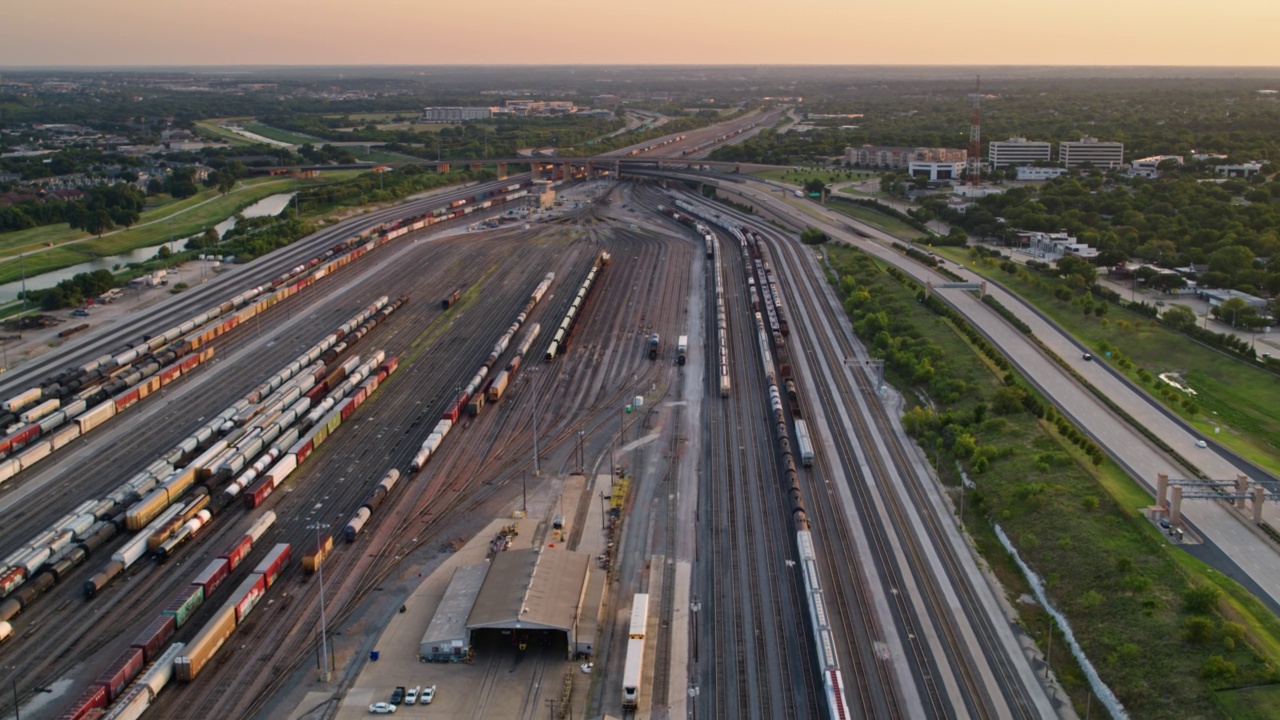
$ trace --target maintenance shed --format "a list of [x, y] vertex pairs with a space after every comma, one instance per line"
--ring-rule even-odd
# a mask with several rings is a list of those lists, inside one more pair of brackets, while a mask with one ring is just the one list
[[577, 620], [587, 589], [591, 555], [560, 549], [530, 548], [499, 553], [493, 560], [466, 623], [472, 645], [508, 643], [522, 650], [532, 643], [560, 648], [568, 658], [577, 646]]
[[489, 568], [488, 562], [459, 567], [455, 571], [420, 644], [419, 659], [423, 662], [458, 662], [466, 660], [470, 652], [469, 635], [467, 627], [467, 618], [475, 603]]

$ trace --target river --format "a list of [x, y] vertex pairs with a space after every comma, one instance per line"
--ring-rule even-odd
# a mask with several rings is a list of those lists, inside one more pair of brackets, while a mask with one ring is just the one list
[[[47, 289], [78, 274], [103, 269], [111, 270], [116, 267], [152, 259], [160, 247], [168, 245], [168, 241], [152, 246], [139, 248], [123, 254], [103, 257], [73, 266], [27, 278], [25, 282], [27, 290]], [[246, 217], [274, 216], [282, 212], [293, 198], [294, 193], [283, 193], [266, 197], [245, 208], [240, 214]], [[0, 303], [18, 299], [24, 282], [20, 280], [0, 285]], [[220, 236], [235, 225], [237, 219], [233, 216], [215, 226]], [[187, 238], [175, 238], [172, 245], [176, 251], [183, 248]]]

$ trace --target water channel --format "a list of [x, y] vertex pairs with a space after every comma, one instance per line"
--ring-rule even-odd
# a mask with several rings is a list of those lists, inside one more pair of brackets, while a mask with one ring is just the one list
[[[106, 256], [65, 268], [26, 278], [25, 285], [28, 290], [47, 289], [78, 274], [103, 269], [111, 270], [115, 267], [152, 259], [161, 246], [169, 245], [167, 241], [153, 246], [140, 248], [118, 255]], [[247, 218], [279, 215], [293, 198], [293, 193], [283, 193], [266, 197], [245, 208], [240, 214]], [[23, 285], [23, 280], [0, 284], [0, 302], [6, 302], [19, 298]], [[235, 226], [236, 220], [234, 216], [214, 226], [220, 237]], [[187, 238], [174, 238], [173, 245], [175, 250], [184, 248]]]

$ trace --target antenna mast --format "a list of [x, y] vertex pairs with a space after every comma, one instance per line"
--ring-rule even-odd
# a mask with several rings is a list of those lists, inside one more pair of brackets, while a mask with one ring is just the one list
[[981, 102], [980, 75], [975, 79], [975, 89], [973, 97], [973, 109], [968, 149], [967, 168], [968, 183], [973, 186], [981, 184]]

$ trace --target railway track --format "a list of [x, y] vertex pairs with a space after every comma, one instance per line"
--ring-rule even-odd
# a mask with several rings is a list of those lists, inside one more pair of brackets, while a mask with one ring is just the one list
[[[921, 619], [899, 600], [898, 615], [911, 655], [917, 659], [917, 677], [927, 713], [963, 713], [978, 717], [1035, 717], [1039, 715], [996, 635], [991, 618], [970, 583], [956, 549], [945, 538], [946, 530], [935, 512], [910, 513], [908, 503], [922, 508], [931, 506], [925, 480], [917, 474], [901, 434], [892, 431], [883, 434], [872, 428], [892, 428], [896, 425], [876, 396], [877, 390], [864, 372], [845, 369], [835, 375], [839, 397], [826, 396], [827, 402], [853, 402], [860, 411], [849, 414], [866, 449], [857, 460], [867, 468], [862, 482], [852, 484], [862, 491], [872, 484], [865, 475], [872, 477], [879, 494], [860, 493], [864, 499], [879, 504], [889, 512], [907, 553], [912, 573], [891, 572], [889, 581], [898, 599], [909, 580], [927, 595], [941, 648], [924, 646], [922, 636], [928, 632]], [[801, 250], [789, 239], [770, 231], [773, 248], [783, 254], [800, 290], [783, 285], [792, 308], [803, 302], [812, 317], [821, 317], [827, 326], [846, 326], [812, 285], [813, 264], [801, 262]], [[820, 354], [828, 358], [857, 357], [861, 350], [853, 345], [847, 333], [815, 332]], [[939, 580], [928, 571], [934, 553], [940, 559], [946, 576]], [[923, 524], [930, 545], [916, 539], [910, 529]], [[958, 599], [967, 622], [957, 622], [952, 610]], [[947, 667], [956, 670], [955, 686], [947, 683]], [[889, 567], [885, 550], [879, 551], [883, 571]], [[845, 444], [839, 433], [834, 433], [837, 444]]]

